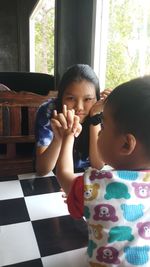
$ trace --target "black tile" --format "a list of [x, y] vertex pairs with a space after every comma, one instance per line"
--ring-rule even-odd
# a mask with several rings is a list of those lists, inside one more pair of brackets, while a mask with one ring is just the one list
[[54, 218], [36, 221], [32, 222], [34, 230], [38, 244], [40, 252], [42, 257], [67, 251], [87, 246], [88, 238], [87, 226], [84, 220], [75, 220], [69, 215], [65, 216], [59, 217]]
[[25, 262], [14, 264], [5, 266], [7, 265], [4, 266], [6, 267], [43, 267], [41, 260], [42, 259], [35, 259], [37, 260], [33, 260]]
[[14, 199], [4, 200], [0, 201], [0, 225], [4, 225], [16, 223], [28, 221], [30, 220], [29, 216], [24, 199], [25, 198], [18, 198]]
[[5, 176], [7, 177], [3, 176], [0, 176], [0, 182], [7, 181], [18, 180], [18, 176], [16, 175], [12, 175], [14, 176]]
[[53, 177], [45, 177], [32, 179], [22, 180], [20, 181], [24, 195], [25, 196], [37, 195], [42, 194], [56, 192], [60, 191], [60, 187], [55, 177], [51, 176]]

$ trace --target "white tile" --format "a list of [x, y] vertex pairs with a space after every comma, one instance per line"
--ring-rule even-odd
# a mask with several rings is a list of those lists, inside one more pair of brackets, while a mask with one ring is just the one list
[[44, 177], [55, 176], [55, 175], [52, 171], [50, 172], [44, 176], [40, 176], [35, 172], [31, 173], [27, 173], [18, 175], [19, 180], [22, 180], [31, 179]]
[[87, 259], [86, 248], [80, 248], [82, 249], [71, 250], [73, 251], [68, 251], [63, 253], [57, 254], [51, 256], [43, 257], [42, 259], [43, 267], [51, 267], [49, 266], [56, 267], [87, 267]]
[[5, 181], [0, 183], [0, 200], [11, 199], [16, 198], [23, 197], [23, 194], [21, 186], [19, 181], [18, 180], [14, 180], [12, 181]]
[[58, 192], [56, 193], [52, 193], [34, 196], [31, 196], [25, 197], [25, 200], [29, 214], [31, 220], [37, 220], [42, 219], [55, 217], [60, 216], [66, 215], [70, 214], [68, 212], [67, 205], [68, 204], [64, 203], [64, 199], [62, 196], [62, 192]]
[[3, 226], [0, 226], [0, 267], [11, 264], [13, 264], [38, 258], [40, 257], [40, 255], [36, 240], [32, 226], [31, 222], [27, 222], [25, 223], [21, 223]]

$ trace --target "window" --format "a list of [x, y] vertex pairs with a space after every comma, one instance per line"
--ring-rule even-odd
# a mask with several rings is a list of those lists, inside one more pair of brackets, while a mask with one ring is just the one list
[[147, 74], [150, 74], [150, 4], [149, 0], [96, 0], [96, 11], [94, 53], [94, 60], [93, 65], [95, 71], [99, 77], [102, 89], [107, 88], [113, 88], [119, 84], [129, 80], [133, 78]]
[[55, 0], [40, 0], [34, 10], [30, 18], [30, 71], [37, 72], [47, 73], [53, 75], [54, 73], [54, 31], [55, 9]]

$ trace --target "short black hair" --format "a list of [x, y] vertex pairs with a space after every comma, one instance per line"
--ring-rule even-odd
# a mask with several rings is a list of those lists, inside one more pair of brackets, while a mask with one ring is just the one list
[[122, 84], [118, 86], [110, 93], [105, 102], [111, 109], [112, 113], [112, 117], [119, 131], [127, 133], [132, 133], [144, 146], [149, 156], [150, 156], [150, 76], [146, 76], [137, 78]]
[[57, 101], [58, 111], [61, 112], [62, 108], [62, 99], [64, 92], [69, 85], [74, 82], [79, 82], [83, 80], [85, 80], [93, 84], [95, 88], [97, 101], [98, 100], [100, 99], [100, 91], [99, 80], [93, 69], [88, 65], [86, 64], [76, 64], [71, 66], [70, 66], [63, 75], [59, 84], [58, 89], [58, 94]]

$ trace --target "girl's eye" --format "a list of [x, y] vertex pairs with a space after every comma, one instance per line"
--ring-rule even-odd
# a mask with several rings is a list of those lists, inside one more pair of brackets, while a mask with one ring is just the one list
[[91, 101], [94, 99], [92, 98], [86, 98], [85, 100], [86, 102]]
[[70, 101], [74, 101], [76, 99], [74, 97], [70, 96], [66, 98], [66, 99]]

